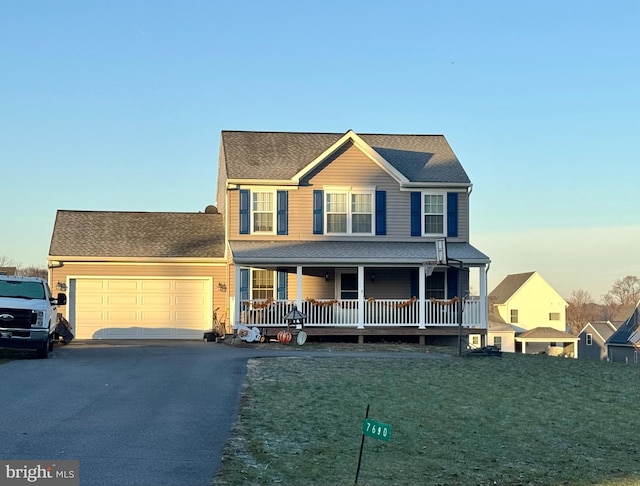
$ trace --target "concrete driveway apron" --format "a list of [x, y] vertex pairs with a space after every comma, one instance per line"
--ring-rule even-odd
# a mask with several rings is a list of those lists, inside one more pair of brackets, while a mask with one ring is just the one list
[[[22, 359], [0, 365], [0, 460], [65, 460], [76, 459], [80, 461], [80, 484], [91, 486], [146, 486], [209, 485], [219, 468], [222, 451], [237, 415], [248, 358], [289, 355], [298, 356], [372, 356], [368, 353], [278, 352], [198, 342], [130, 341], [118, 342], [74, 343], [66, 347], [57, 347], [48, 360]], [[416, 357], [412, 352], [402, 357]]]

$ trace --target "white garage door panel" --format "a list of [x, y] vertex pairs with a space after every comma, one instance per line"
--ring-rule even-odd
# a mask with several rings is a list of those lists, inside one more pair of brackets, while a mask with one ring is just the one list
[[135, 294], [117, 294], [113, 295], [108, 295], [107, 301], [110, 306], [116, 306], [120, 305], [125, 306], [136, 305], [138, 298]]
[[72, 302], [75, 308], [73, 322], [75, 335], [79, 339], [201, 339], [204, 331], [210, 328], [211, 302], [211, 281], [207, 279], [127, 279], [123, 278], [107, 279], [78, 278], [74, 279]]
[[166, 306], [171, 304], [172, 297], [169, 295], [156, 294], [158, 295], [141, 295], [141, 303], [146, 306], [154, 306], [152, 305], [161, 306]]
[[152, 292], [164, 292], [168, 291], [175, 290], [176, 286], [176, 281], [172, 280], [148, 280], [140, 283], [142, 287], [145, 291]]

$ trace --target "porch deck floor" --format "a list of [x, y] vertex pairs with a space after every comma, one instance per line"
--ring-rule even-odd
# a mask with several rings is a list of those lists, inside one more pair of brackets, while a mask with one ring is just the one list
[[[354, 327], [310, 327], [304, 326], [303, 329], [309, 336], [457, 336], [459, 331], [458, 326], [436, 327], [421, 329], [414, 327], [400, 327], [394, 326], [386, 327], [382, 326], [368, 327], [361, 329]], [[269, 336], [276, 336], [279, 331], [286, 331], [295, 332], [294, 326], [287, 328], [287, 326], [265, 327], [257, 326], [260, 330], [262, 335]], [[486, 328], [471, 329], [463, 327], [462, 332], [463, 337], [471, 334], [486, 335]]]

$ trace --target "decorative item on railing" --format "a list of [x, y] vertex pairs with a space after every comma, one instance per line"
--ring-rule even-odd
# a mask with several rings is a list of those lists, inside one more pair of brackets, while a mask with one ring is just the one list
[[[409, 299], [409, 300], [402, 302], [394, 303], [382, 302], [383, 305], [388, 306], [392, 306], [395, 308], [403, 308], [407, 307], [411, 305], [418, 300], [418, 298], [414, 296]], [[369, 303], [373, 303], [377, 300], [376, 299], [372, 297], [368, 298], [367, 297], [367, 302]]]
[[453, 305], [459, 301], [458, 297], [453, 297], [452, 299], [448, 300], [441, 300], [433, 298], [430, 299], [431, 303], [446, 306]]
[[253, 309], [264, 309], [268, 307], [276, 301], [272, 298], [269, 298], [262, 302], [254, 302], [244, 301], [243, 304], [247, 307], [251, 305]]
[[326, 307], [331, 306], [339, 302], [335, 299], [332, 299], [324, 301], [319, 301], [312, 298], [306, 298], [305, 300], [315, 306]]

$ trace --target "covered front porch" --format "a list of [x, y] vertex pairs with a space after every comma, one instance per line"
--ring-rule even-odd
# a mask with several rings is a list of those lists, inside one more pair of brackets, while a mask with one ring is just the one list
[[[295, 307], [306, 315], [305, 328], [325, 329], [327, 334], [340, 330], [367, 330], [391, 333], [395, 329], [412, 329], [440, 334], [462, 327], [468, 333], [487, 334], [487, 280], [488, 258], [467, 244], [451, 244], [449, 251], [452, 262], [448, 264], [435, 264], [435, 250], [433, 242], [420, 244], [421, 254], [408, 257], [405, 252], [418, 245], [400, 245], [396, 243], [361, 245], [358, 254], [353, 256], [344, 250], [350, 248], [346, 242], [289, 243], [285, 257], [283, 248], [270, 249], [265, 245], [258, 249], [253, 241], [232, 245], [235, 267], [235, 280], [234, 323], [258, 327], [264, 330], [280, 328], [285, 325], [284, 317]], [[316, 252], [320, 249], [332, 255], [321, 261], [314, 261], [311, 249]]]

